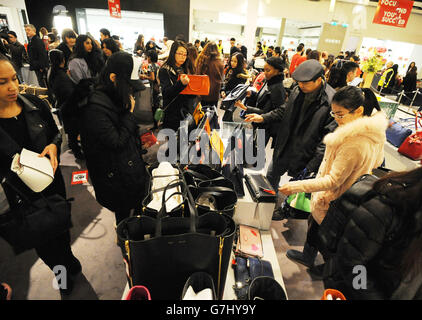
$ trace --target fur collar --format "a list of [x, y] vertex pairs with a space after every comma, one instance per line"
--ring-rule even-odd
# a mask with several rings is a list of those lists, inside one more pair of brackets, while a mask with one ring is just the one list
[[359, 139], [359, 137], [366, 137], [371, 139], [374, 143], [378, 143], [386, 139], [385, 133], [388, 125], [388, 121], [385, 115], [382, 111], [380, 111], [369, 117], [365, 117], [357, 119], [349, 123], [339, 127], [333, 132], [326, 135], [324, 139], [324, 144], [332, 146], [339, 145], [343, 143], [348, 139]]

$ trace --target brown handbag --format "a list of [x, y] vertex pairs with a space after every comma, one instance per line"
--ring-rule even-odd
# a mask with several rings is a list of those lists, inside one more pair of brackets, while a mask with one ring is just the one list
[[[200, 95], [205, 96], [209, 95], [210, 87], [210, 83], [209, 76], [207, 75], [188, 75], [188, 76], [190, 80], [187, 86], [186, 87], [180, 94], [187, 95]], [[178, 80], [180, 80], [180, 76], [179, 74]]]

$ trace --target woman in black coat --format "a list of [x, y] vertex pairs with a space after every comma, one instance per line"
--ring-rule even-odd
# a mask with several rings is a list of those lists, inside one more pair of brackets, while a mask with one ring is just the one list
[[134, 102], [131, 93], [133, 89], [130, 78], [134, 64], [133, 59], [130, 54], [123, 52], [115, 52], [108, 60], [105, 68], [101, 74], [98, 85], [90, 96], [87, 105], [82, 107], [81, 122], [81, 140], [88, 170], [95, 192], [97, 201], [103, 206], [115, 213], [117, 224], [130, 215], [132, 209], [139, 211], [141, 207], [141, 203], [145, 196], [146, 173], [145, 166], [141, 153], [140, 137], [133, 113]]
[[407, 92], [412, 92], [416, 90], [417, 80], [417, 67], [415, 66], [413, 66], [407, 73], [403, 80], [404, 91]]
[[[10, 169], [13, 156], [24, 148], [38, 153], [49, 158], [55, 174], [53, 182], [41, 193], [45, 196], [58, 194], [66, 198], [65, 184], [59, 166], [59, 158], [62, 139], [48, 106], [40, 99], [31, 95], [19, 96], [17, 73], [7, 59], [0, 55], [0, 180], [4, 177], [31, 200], [35, 201], [41, 197], [39, 193], [32, 192]], [[70, 275], [77, 275], [81, 270], [81, 265], [77, 258], [73, 255], [70, 244], [70, 234], [68, 230], [60, 236], [35, 249], [39, 257], [52, 269], [58, 265], [64, 265]], [[15, 191], [9, 185], [3, 184], [4, 190], [11, 209], [15, 208], [20, 205]], [[60, 289], [62, 293], [67, 294], [73, 289], [72, 280], [69, 276], [67, 282], [67, 288]]]
[[180, 125], [180, 121], [185, 120], [187, 113], [193, 113], [195, 96], [189, 95], [181, 95], [180, 92], [184, 90], [189, 83], [188, 70], [189, 59], [187, 46], [184, 42], [178, 41], [174, 41], [170, 50], [169, 57], [160, 69], [158, 74], [162, 91], [164, 116], [162, 127], [171, 129], [177, 131]]
[[71, 100], [75, 87], [74, 83], [67, 74], [65, 66], [65, 54], [60, 50], [54, 49], [49, 52], [50, 63], [50, 67], [47, 78], [49, 87], [53, 94], [56, 101], [56, 108], [59, 109], [59, 115], [63, 122], [65, 131], [68, 136], [68, 145], [77, 159], [84, 159], [78, 140], [79, 130], [79, 123], [74, 103]]
[[325, 262], [323, 275], [325, 287], [340, 290], [348, 300], [357, 299], [361, 300], [376, 299], [422, 299], [422, 278], [419, 270], [422, 266], [422, 168], [418, 168], [411, 171], [391, 173], [378, 180], [373, 176], [363, 176], [347, 191], [337, 200], [331, 203], [330, 208], [320, 227], [321, 243], [327, 248], [323, 254]]
[[[235, 106], [236, 106], [246, 111], [246, 114], [259, 114], [261, 115], [272, 111], [275, 109], [280, 108], [285, 104], [286, 94], [283, 84], [284, 77], [283, 72], [285, 67], [281, 58], [279, 57], [271, 57], [266, 59], [266, 63], [264, 66], [265, 81], [259, 92], [247, 91], [247, 107], [240, 101], [236, 101]], [[257, 128], [264, 128], [266, 131], [266, 143], [272, 135], [274, 141], [275, 139], [277, 131], [276, 124], [270, 124], [268, 125], [258, 125]]]

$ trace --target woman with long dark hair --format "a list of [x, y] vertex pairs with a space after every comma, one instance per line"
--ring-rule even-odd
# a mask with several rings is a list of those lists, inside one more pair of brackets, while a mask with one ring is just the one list
[[346, 86], [356, 78], [359, 65], [356, 63], [351, 61], [347, 61], [339, 60], [335, 65], [331, 67], [328, 77], [328, 83], [333, 89], [338, 90]]
[[105, 38], [101, 43], [101, 47], [105, 57], [106, 57], [107, 60], [113, 53], [121, 51], [118, 45], [114, 39], [112, 38]]
[[197, 49], [192, 43], [188, 43], [187, 45], [188, 53], [187, 65], [188, 71], [191, 74], [195, 74], [195, 65], [198, 55], [199, 54]]
[[[249, 74], [245, 68], [245, 61], [244, 56], [239, 52], [235, 52], [231, 58], [229, 65], [229, 67], [226, 72], [225, 77], [221, 91], [221, 97], [224, 99], [237, 85], [246, 83], [250, 78]], [[226, 110], [223, 117], [223, 121], [233, 121], [233, 112]]]
[[189, 82], [189, 77], [186, 75], [189, 74], [189, 63], [188, 50], [187, 45], [183, 42], [177, 40], [173, 42], [169, 55], [167, 59], [160, 69], [158, 74], [162, 91], [164, 111], [163, 128], [169, 128], [177, 131], [180, 125], [180, 121], [185, 119], [187, 113], [192, 113], [193, 111], [195, 96], [187, 95], [180, 95], [180, 92], [185, 89]]
[[[367, 300], [371, 299], [400, 300], [422, 299], [422, 167], [410, 171], [390, 173], [379, 179], [372, 177], [362, 177], [331, 206], [327, 214], [327, 225], [321, 224], [321, 237], [330, 242], [331, 248], [329, 258], [324, 269], [324, 286], [342, 291], [349, 300]], [[360, 271], [364, 268], [366, 276], [365, 288], [359, 289], [353, 287], [354, 279], [357, 275], [353, 271], [356, 266], [360, 266]]]
[[196, 61], [196, 73], [202, 75], [208, 75], [210, 80], [210, 91], [208, 96], [201, 96], [201, 102], [203, 106], [217, 106], [219, 98], [220, 91], [224, 76], [224, 64], [217, 46], [215, 42], [208, 42], [205, 46], [199, 55]]
[[403, 80], [404, 91], [407, 92], [412, 92], [416, 90], [417, 80], [417, 67], [415, 66], [413, 66], [407, 73]]
[[76, 41], [77, 35], [74, 30], [70, 29], [65, 29], [62, 31], [61, 38], [62, 42], [55, 48], [60, 50], [64, 53], [65, 59], [65, 67], [67, 70], [69, 60], [72, 53], [73, 52]]
[[54, 49], [49, 52], [50, 67], [47, 78], [49, 87], [54, 95], [56, 102], [56, 108], [59, 109], [59, 116], [63, 122], [65, 131], [68, 136], [68, 145], [77, 159], [84, 159], [79, 143], [77, 138], [79, 134], [78, 123], [78, 118], [74, 110], [75, 109], [73, 105], [66, 105], [71, 104], [70, 100], [75, 89], [75, 85], [68, 75], [65, 66], [65, 57], [63, 52], [57, 49]]
[[[346, 86], [339, 90], [333, 97], [331, 105], [331, 113], [338, 125], [334, 132], [326, 135], [324, 139], [325, 149], [324, 158], [315, 179], [311, 179], [291, 182], [286, 183], [279, 188], [280, 192], [286, 195], [302, 192], [312, 193], [311, 202], [311, 214], [309, 220], [307, 238], [303, 252], [292, 250], [287, 250], [287, 257], [312, 269], [318, 250], [322, 250], [317, 234], [319, 225], [323, 222], [330, 203], [339, 197], [362, 175], [371, 173], [373, 169], [378, 167], [384, 162], [384, 147], [388, 122], [378, 103], [376, 96], [369, 88], [362, 89], [352, 86]], [[378, 111], [373, 115], [374, 108]]]
[[79, 35], [76, 40], [75, 48], [70, 58], [69, 64], [69, 68], [70, 76], [73, 82], [77, 84], [83, 79], [87, 79], [96, 77], [100, 72], [104, 64], [101, 56], [101, 52], [94, 41], [87, 35]]
[[[45, 198], [57, 194], [66, 199], [65, 183], [59, 166], [62, 137], [52, 116], [49, 106], [36, 96], [27, 94], [23, 95], [19, 94], [19, 85], [16, 72], [14, 68], [6, 57], [0, 55], [0, 141], [0, 178], [9, 207], [13, 210], [22, 208], [23, 204], [19, 194], [24, 194], [32, 202], [42, 199], [41, 194], [34, 192], [26, 186], [16, 174], [11, 171], [12, 158], [16, 154], [20, 154], [23, 148], [39, 153], [41, 157], [48, 157], [54, 172], [54, 181], [41, 193]], [[72, 276], [81, 273], [81, 265], [78, 259], [73, 255], [70, 243], [70, 233], [68, 229], [64, 233], [35, 248], [37, 254], [52, 271], [60, 264], [66, 268], [67, 274], [60, 273], [60, 277], [66, 276], [67, 288], [61, 288], [60, 293], [69, 294], [73, 288]], [[3, 183], [3, 177], [10, 183]], [[11, 183], [15, 188], [10, 187]], [[62, 278], [60, 283], [64, 283]]]
[[133, 53], [141, 57], [146, 51], [146, 49], [144, 41], [144, 37], [141, 33], [140, 36], [139, 34], [136, 42], [135, 41]]
[[116, 224], [128, 217], [134, 208], [137, 214], [141, 207], [141, 203], [145, 195], [145, 184], [146, 180], [145, 165], [142, 158], [140, 141], [137, 124], [133, 114], [134, 103], [132, 92], [139, 89], [139, 80], [133, 84], [130, 79], [135, 64], [131, 55], [124, 52], [116, 52], [108, 59], [104, 69], [100, 75], [98, 84], [82, 111], [81, 122], [81, 140], [88, 170], [95, 192], [97, 201], [103, 206], [115, 213]]

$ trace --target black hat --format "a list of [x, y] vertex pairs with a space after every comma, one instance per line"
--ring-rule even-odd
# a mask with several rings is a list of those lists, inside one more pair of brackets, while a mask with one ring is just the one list
[[110, 72], [118, 74], [122, 76], [126, 79], [128, 79], [129, 84], [131, 85], [135, 92], [144, 90], [146, 88], [142, 81], [139, 78], [139, 70], [141, 66], [142, 61], [139, 59], [131, 56], [130, 54], [123, 51], [119, 51], [112, 54], [107, 61], [107, 64]]
[[295, 81], [302, 82], [314, 81], [318, 78], [323, 76], [324, 72], [324, 71], [323, 67], [319, 61], [312, 59], [311, 60], [307, 60], [300, 64], [295, 70], [292, 75], [292, 77]]
[[270, 57], [265, 60], [266, 62], [267, 63], [276, 69], [277, 69], [282, 72], [284, 72], [283, 71], [285, 67], [281, 58], [279, 57]]

